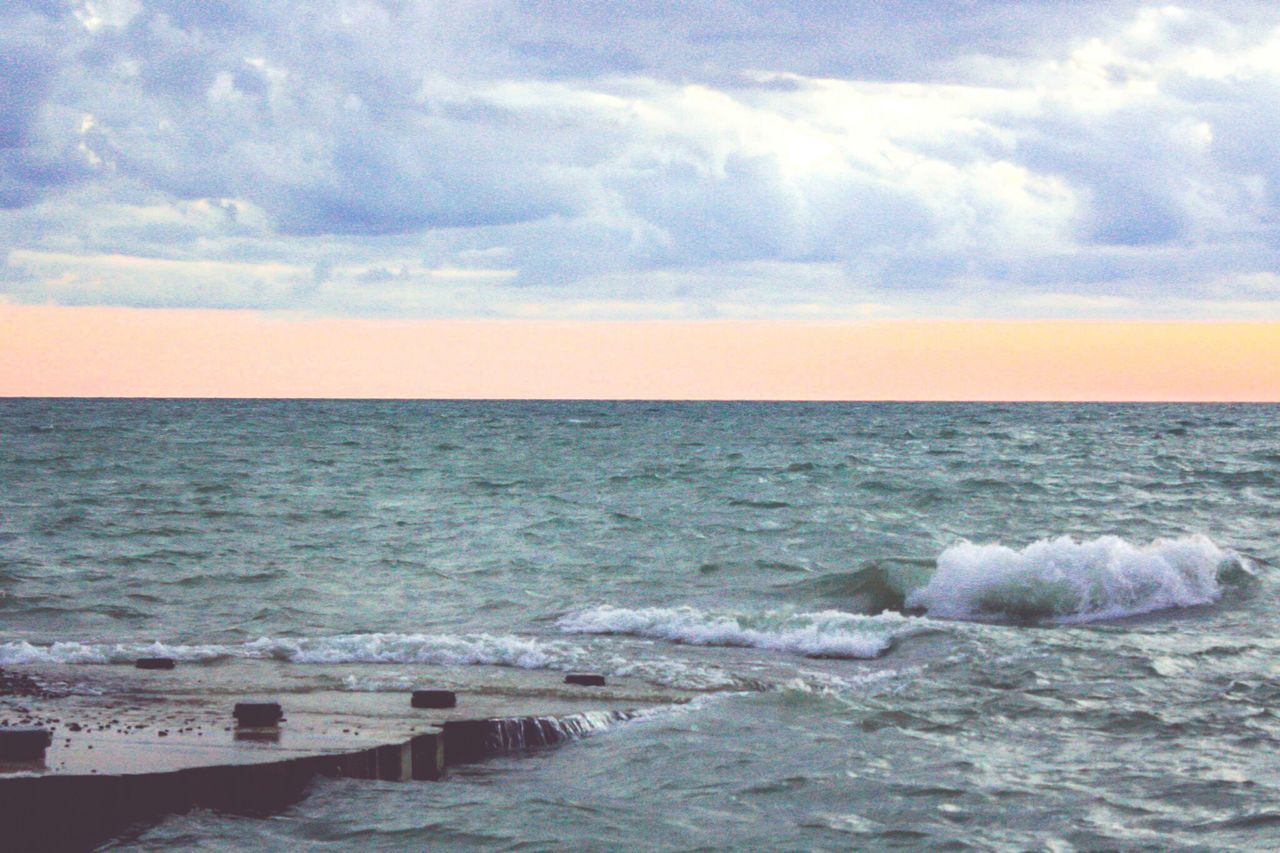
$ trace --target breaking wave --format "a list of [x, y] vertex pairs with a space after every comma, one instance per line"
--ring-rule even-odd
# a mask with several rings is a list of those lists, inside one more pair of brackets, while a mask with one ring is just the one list
[[170, 645], [162, 643], [104, 644], [84, 643], [72, 641], [54, 643], [50, 645], [38, 645], [23, 641], [0, 642], [0, 665], [25, 664], [96, 664], [131, 663], [142, 657], [166, 657], [189, 662], [209, 662], [231, 656], [229, 647], [214, 645]]
[[948, 548], [937, 558], [937, 568], [927, 583], [907, 594], [906, 606], [940, 618], [967, 620], [1039, 620], [1074, 623], [1121, 618], [1167, 609], [1208, 604], [1218, 600], [1227, 587], [1237, 585], [1254, 574], [1249, 562], [1238, 555], [1220, 548], [1203, 535], [1161, 540], [1140, 547], [1114, 535], [1080, 542], [1068, 537], [1040, 540], [1019, 551], [1000, 544], [979, 545], [965, 542]]
[[814, 657], [851, 658], [874, 658], [887, 651], [897, 639], [917, 631], [919, 620], [893, 613], [874, 616], [832, 610], [810, 613], [771, 611], [755, 614], [703, 611], [693, 607], [626, 609], [604, 605], [568, 614], [558, 620], [558, 627], [567, 633], [584, 634], [620, 634], [651, 638], [692, 645], [748, 647], [780, 651]]
[[130, 664], [140, 657], [167, 657], [186, 662], [209, 662], [228, 658], [269, 659], [302, 664], [387, 663], [453, 665], [493, 665], [534, 669], [570, 666], [576, 651], [562, 644], [541, 642], [518, 636], [372, 633], [313, 638], [263, 638], [239, 645], [170, 645], [158, 642], [147, 644], [99, 644], [70, 642], [36, 645], [23, 640], [0, 643], [0, 664]]

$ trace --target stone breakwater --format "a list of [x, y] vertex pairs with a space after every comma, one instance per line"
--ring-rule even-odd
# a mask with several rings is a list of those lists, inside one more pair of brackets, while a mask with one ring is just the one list
[[[358, 692], [317, 688], [337, 676], [311, 672], [303, 685], [289, 684], [271, 665], [238, 665], [217, 670], [181, 666], [169, 672], [106, 667], [103, 672], [5, 672], [0, 697], [0, 729], [34, 728], [49, 731], [52, 741], [40, 759], [0, 762], [0, 823], [5, 847], [13, 849], [86, 848], [171, 813], [199, 807], [253, 815], [269, 814], [297, 801], [319, 776], [408, 782], [444, 779], [450, 766], [577, 739], [655, 709], [687, 701], [691, 695], [624, 681], [589, 686], [566, 684], [551, 673], [486, 672], [482, 667], [459, 673], [421, 673], [444, 679], [457, 698], [452, 708], [413, 708], [410, 691]], [[239, 725], [232, 712], [237, 704], [278, 702], [284, 719], [269, 725]], [[50, 691], [42, 683], [67, 684], [70, 692]]]

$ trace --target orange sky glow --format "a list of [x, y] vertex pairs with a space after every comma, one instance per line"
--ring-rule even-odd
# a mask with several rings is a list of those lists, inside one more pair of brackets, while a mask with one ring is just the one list
[[567, 321], [300, 319], [237, 311], [0, 305], [0, 396], [69, 396], [644, 399], [1280, 401], [1280, 322], [1223, 322], [906, 320], [829, 322], [721, 321], [571, 322]]

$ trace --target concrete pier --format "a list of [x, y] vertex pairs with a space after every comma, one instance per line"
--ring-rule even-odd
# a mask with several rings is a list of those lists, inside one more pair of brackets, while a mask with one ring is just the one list
[[[455, 708], [416, 708], [411, 705], [412, 688], [360, 691], [333, 687], [370, 668], [281, 665], [273, 662], [240, 661], [165, 671], [141, 671], [131, 667], [71, 667], [52, 673], [44, 666], [37, 679], [70, 686], [64, 695], [0, 696], [0, 726], [48, 728], [53, 738], [42, 759], [0, 762], [0, 846], [9, 849], [71, 849], [89, 847], [140, 824], [198, 806], [250, 814], [270, 814], [298, 800], [315, 778], [323, 776], [405, 782], [441, 779], [450, 766], [510, 752], [553, 745], [591, 733], [650, 709], [688, 701], [690, 694], [617, 679], [606, 688], [563, 685], [562, 674], [493, 668], [397, 668], [405, 682], [444, 684], [458, 697]], [[232, 714], [238, 703], [279, 702], [285, 719], [274, 725], [239, 726]]]

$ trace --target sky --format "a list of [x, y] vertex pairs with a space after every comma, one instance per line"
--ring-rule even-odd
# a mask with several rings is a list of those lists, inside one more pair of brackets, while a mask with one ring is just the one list
[[[306, 352], [271, 356], [272, 335], [323, 353], [326, 340], [404, 339], [381, 363], [432, 368], [416, 338], [452, 329], [460, 358], [506, 348], [513, 364], [563, 365], [552, 331], [586, 342], [603, 329], [616, 333], [610, 363], [633, 378], [611, 388], [582, 379], [566, 395], [689, 394], [677, 367], [655, 384], [634, 381], [644, 360], [661, 354], [664, 322], [692, 334], [687, 369], [702, 370], [704, 397], [767, 386], [773, 396], [871, 393], [847, 377], [815, 389], [798, 366], [775, 384], [743, 382], [711, 367], [731, 341], [768, 341], [781, 364], [834, 323], [826, 364], [852, 359], [888, 328], [915, 340], [925, 362], [971, 364], [989, 385], [957, 380], [940, 390], [901, 375], [887, 396], [1044, 396], [1093, 385], [1095, 396], [1202, 397], [1205, 387], [1160, 376], [1155, 355], [1180, 334], [1218, 372], [1218, 398], [1280, 399], [1274, 371], [1280, 288], [1280, 5], [1268, 2], [996, 2], [992, 0], [891, 0], [879, 3], [715, 2], [242, 2], [238, 0], [7, 0], [0, 16], [0, 393], [162, 391], [137, 365], [162, 369], [164, 330], [194, 323], [231, 362], [256, 352], [276, 387], [410, 395], [453, 386], [451, 377], [390, 387], [366, 373], [364, 386], [308, 374]], [[1101, 364], [1069, 355], [1117, 322], [1152, 346], [1143, 380], [1118, 389]], [[960, 336], [930, 334], [941, 322], [1007, 342], [1032, 329], [1055, 330], [1041, 345], [1039, 394], [1001, 366], [1013, 362]], [[75, 360], [88, 336], [118, 357], [113, 380]], [[254, 373], [210, 377], [190, 393], [249, 393]], [[548, 385], [507, 381], [461, 387], [462, 397], [499, 386], [534, 397]], [[583, 364], [601, 357], [583, 342]]]

